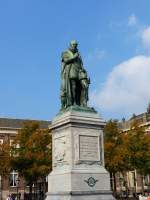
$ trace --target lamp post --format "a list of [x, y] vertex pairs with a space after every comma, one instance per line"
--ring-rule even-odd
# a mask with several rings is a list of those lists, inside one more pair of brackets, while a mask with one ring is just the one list
[[0, 176], [0, 199], [2, 200], [2, 176]]
[[120, 184], [121, 196], [122, 198], [123, 194], [123, 185], [124, 179], [125, 178], [121, 177], [119, 179]]
[[16, 179], [17, 191], [17, 200], [19, 200], [18, 193], [19, 185], [20, 179], [18, 178]]

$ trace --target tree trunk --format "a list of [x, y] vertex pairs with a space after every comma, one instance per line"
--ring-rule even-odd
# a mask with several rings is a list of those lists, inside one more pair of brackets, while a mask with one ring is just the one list
[[122, 172], [125, 184], [126, 197], [128, 198], [129, 194], [129, 190], [127, 182], [127, 178], [126, 171]]
[[141, 191], [144, 196], [144, 187], [143, 180], [144, 176], [145, 175], [141, 174]]
[[114, 189], [113, 190], [116, 194], [116, 180], [115, 173], [111, 174], [113, 175], [113, 183]]
[[35, 181], [34, 184], [34, 200], [38, 199], [37, 198], [37, 181]]
[[45, 199], [46, 197], [46, 177], [42, 177], [42, 187], [41, 196], [42, 198], [40, 199]]
[[32, 200], [32, 183], [30, 183], [29, 188], [29, 200]]
[[0, 182], [1, 180], [0, 187], [0, 191], [1, 195], [0, 196], [0, 200], [2, 200], [3, 196], [2, 195], [3, 187], [2, 189], [3, 185], [3, 180], [2, 182], [3, 178], [4, 177], [0, 176]]
[[113, 187], [113, 176], [111, 172], [110, 173], [110, 185], [112, 192], [114, 190]]

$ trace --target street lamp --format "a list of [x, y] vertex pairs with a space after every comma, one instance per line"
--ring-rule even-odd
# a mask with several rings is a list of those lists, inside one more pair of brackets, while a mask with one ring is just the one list
[[2, 176], [0, 176], [0, 199], [2, 200]]
[[19, 200], [18, 193], [19, 185], [20, 179], [18, 177], [16, 180], [17, 192], [17, 200]]
[[124, 178], [122, 177], [119, 178], [121, 193], [121, 198], [123, 195], [123, 186]]

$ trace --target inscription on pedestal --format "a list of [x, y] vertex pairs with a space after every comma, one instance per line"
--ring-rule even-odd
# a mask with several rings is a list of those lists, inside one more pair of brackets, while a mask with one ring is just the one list
[[79, 135], [79, 158], [80, 160], [91, 161], [98, 161], [100, 160], [99, 145], [99, 137], [97, 136], [91, 136], [83, 135]]

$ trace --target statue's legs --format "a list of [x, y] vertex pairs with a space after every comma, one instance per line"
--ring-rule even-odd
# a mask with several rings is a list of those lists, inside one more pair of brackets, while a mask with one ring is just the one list
[[76, 105], [77, 104], [76, 99], [76, 80], [75, 79], [71, 79], [71, 86], [72, 100], [72, 105]]
[[86, 107], [87, 106], [88, 96], [88, 83], [87, 79], [83, 79], [82, 81], [81, 79], [81, 87], [82, 85], [81, 94], [80, 101], [82, 106]]
[[87, 101], [86, 92], [85, 88], [84, 88], [81, 93], [81, 105], [83, 106], [87, 106]]

